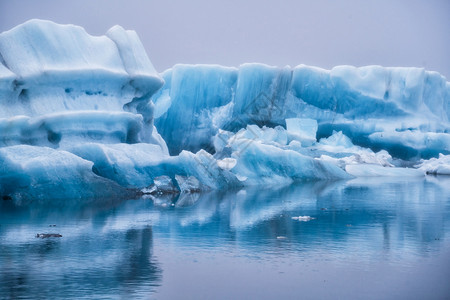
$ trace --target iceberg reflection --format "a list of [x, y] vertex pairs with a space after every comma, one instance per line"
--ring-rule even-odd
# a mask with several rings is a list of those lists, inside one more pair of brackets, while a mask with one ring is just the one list
[[[236, 191], [201, 193], [184, 193], [163, 198], [144, 198], [136, 200], [113, 200], [99, 204], [66, 201], [64, 206], [15, 206], [12, 201], [1, 201], [0, 206], [0, 282], [0, 296], [16, 298], [29, 294], [44, 298], [52, 296], [66, 297], [141, 297], [155, 293], [165, 286], [171, 286], [173, 273], [190, 273], [192, 266], [184, 259], [198, 261], [213, 253], [212, 270], [219, 269], [230, 257], [245, 257], [248, 264], [287, 259], [290, 265], [306, 260], [328, 257], [345, 265], [350, 257], [369, 263], [412, 264], [419, 258], [441, 255], [449, 247], [450, 223], [450, 178], [360, 178], [346, 181], [330, 182], [320, 181], [272, 189], [249, 188]], [[59, 233], [62, 238], [36, 238], [36, 233]]]

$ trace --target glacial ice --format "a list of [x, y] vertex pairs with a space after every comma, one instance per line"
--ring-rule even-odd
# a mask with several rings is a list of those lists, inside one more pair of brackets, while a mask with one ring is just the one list
[[[299, 179], [345, 179], [354, 176], [358, 177], [377, 176], [424, 176], [424, 171], [410, 168], [403, 168], [395, 167], [393, 163], [396, 163], [386, 150], [382, 150], [376, 153], [369, 149], [353, 145], [349, 138], [341, 132], [335, 132], [328, 138], [324, 138], [307, 146], [302, 146], [303, 135], [294, 135], [289, 138], [281, 139], [280, 136], [287, 136], [287, 130], [279, 126], [274, 129], [265, 127], [260, 128], [255, 125], [249, 125], [235, 134], [229, 132], [221, 131], [216, 135], [214, 143], [217, 157], [224, 159], [234, 160], [232, 168], [228, 168], [246, 185], [273, 184], [282, 185]], [[305, 136], [311, 136], [316, 130], [316, 126], [304, 126]], [[310, 119], [302, 120], [289, 120], [295, 124], [314, 124]], [[254, 174], [259, 174], [255, 178]]]
[[35, 200], [92, 199], [147, 194], [151, 197], [180, 192], [177, 204], [196, 202], [196, 192], [248, 186], [281, 186], [297, 181], [346, 179], [371, 176], [419, 177], [428, 174], [450, 174], [450, 83], [440, 74], [417, 68], [399, 68], [339, 66], [328, 70], [303, 65], [281, 68], [258, 64], [245, 64], [236, 68], [216, 65], [176, 65], [160, 74], [156, 72], [136, 33], [115, 25], [103, 36], [91, 36], [78, 26], [56, 24], [50, 21], [32, 20], [0, 34], [0, 197], [23, 203]]
[[116, 182], [98, 176], [92, 172], [92, 162], [83, 159], [71, 153], [46, 147], [23, 145], [12, 146], [0, 148], [0, 194], [4, 199], [14, 199], [17, 203], [26, 204], [31, 201], [46, 202], [46, 198], [62, 202], [68, 199], [74, 199], [93, 200], [103, 198], [133, 196], [132, 192], [120, 187]]
[[227, 107], [223, 107], [233, 97], [237, 76], [235, 69], [215, 65], [201, 66], [177, 65], [172, 69], [164, 72], [162, 76], [166, 82], [162, 89], [153, 97], [158, 118], [155, 118], [155, 124], [163, 138], [169, 146], [170, 154], [177, 154], [184, 150], [197, 151], [210, 145], [211, 138], [216, 132], [227, 120]]
[[[333, 131], [341, 131], [352, 140], [355, 144], [377, 150], [385, 149], [395, 156], [404, 159], [428, 158], [450, 153], [450, 144], [448, 140], [450, 108], [450, 83], [440, 74], [417, 68], [385, 68], [378, 66], [370, 66], [358, 68], [350, 66], [339, 66], [329, 70], [301, 65], [294, 68], [279, 68], [258, 64], [245, 64], [237, 68], [226, 68], [210, 65], [177, 65], [163, 73], [165, 84], [162, 90], [152, 97], [159, 114], [154, 120], [172, 154], [178, 154], [181, 148], [193, 151], [208, 147], [210, 136], [222, 129], [235, 132], [249, 124], [273, 127], [277, 125], [285, 126], [285, 120], [291, 118], [312, 119], [318, 122], [317, 138], [331, 136]], [[438, 134], [437, 141], [428, 146], [429, 141], [434, 138], [434, 134]], [[409, 142], [411, 136], [415, 137], [414, 143]], [[208, 76], [215, 69], [214, 76]], [[181, 132], [174, 136], [172, 132]]]

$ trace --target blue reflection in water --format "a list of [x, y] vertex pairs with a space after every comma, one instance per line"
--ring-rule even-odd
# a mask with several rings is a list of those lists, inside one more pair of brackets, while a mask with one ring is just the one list
[[[294, 185], [277, 189], [256, 189], [131, 200], [116, 200], [95, 204], [69, 200], [62, 206], [17, 206], [9, 201], [1, 201], [0, 209], [0, 298], [146, 298], [153, 296], [159, 299], [184, 298], [188, 299], [246, 297], [272, 298], [276, 297], [297, 298], [300, 294], [308, 298], [422, 298], [448, 298], [450, 294], [445, 278], [450, 278], [450, 179], [429, 177], [425, 179], [358, 179], [340, 182], [318, 182]], [[36, 233], [60, 233], [62, 237], [36, 238]], [[292, 218], [307, 215], [313, 218], [306, 223]]]

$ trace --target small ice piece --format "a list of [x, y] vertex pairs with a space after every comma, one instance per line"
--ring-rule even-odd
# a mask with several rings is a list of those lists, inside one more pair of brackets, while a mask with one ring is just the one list
[[304, 222], [310, 221], [316, 219], [310, 216], [299, 216], [297, 217], [292, 217], [293, 220], [296, 220]]
[[45, 238], [58, 237], [62, 237], [62, 235], [58, 233], [41, 233], [39, 234], [40, 233], [36, 234], [36, 238], [43, 238], [41, 239]]
[[422, 160], [419, 164], [414, 167], [416, 167], [425, 172], [428, 174], [439, 175], [450, 175], [450, 155], [447, 155], [439, 154], [439, 158], [432, 158], [428, 160]]
[[349, 149], [356, 147], [355, 146], [350, 139], [345, 135], [344, 135], [342, 131], [333, 131], [333, 134], [327, 138], [322, 138], [319, 142], [319, 146], [324, 150], [332, 152], [337, 150], [339, 151], [343, 151]]
[[166, 194], [170, 194], [179, 193], [178, 189], [174, 186], [171, 178], [167, 176], [163, 175], [164, 176], [155, 177], [154, 179], [154, 183], [152, 184], [148, 187], [141, 190], [144, 194], [160, 194], [158, 195]]

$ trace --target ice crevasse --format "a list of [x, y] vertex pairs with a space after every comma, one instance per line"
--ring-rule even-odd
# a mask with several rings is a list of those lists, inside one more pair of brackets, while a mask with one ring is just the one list
[[264, 184], [288, 184], [294, 181], [344, 179], [359, 176], [423, 176], [427, 173], [448, 174], [450, 147], [450, 83], [440, 74], [417, 68], [399, 68], [339, 66], [328, 70], [303, 65], [281, 68], [258, 64], [244, 64], [237, 68], [214, 65], [176, 65], [160, 74], [155, 70], [135, 32], [114, 25], [104, 36], [91, 36], [81, 27], [40, 20], [32, 20], [0, 34], [0, 197], [24, 202], [49, 199], [63, 201], [68, 198], [93, 199], [148, 193], [189, 192]]

